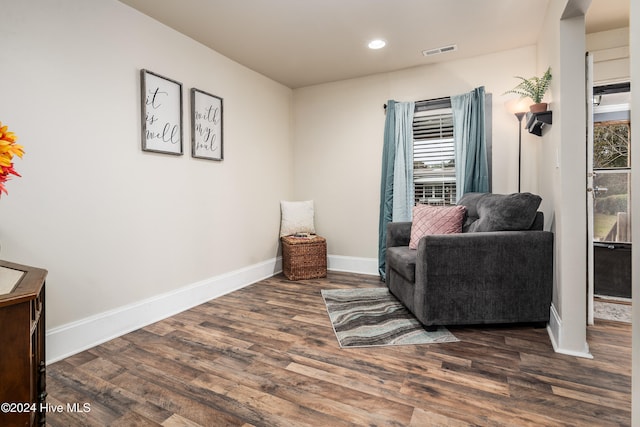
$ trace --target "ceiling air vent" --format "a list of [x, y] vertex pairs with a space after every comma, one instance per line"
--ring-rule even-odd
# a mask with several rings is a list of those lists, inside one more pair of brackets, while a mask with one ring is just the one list
[[457, 50], [457, 45], [453, 44], [455, 45], [451, 45], [432, 49], [422, 51], [423, 55], [428, 57], [431, 56], [444, 53], [455, 51]]

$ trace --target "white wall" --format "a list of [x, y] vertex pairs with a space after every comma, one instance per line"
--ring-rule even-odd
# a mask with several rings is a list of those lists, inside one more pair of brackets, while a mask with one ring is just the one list
[[[492, 93], [493, 111], [493, 192], [508, 193], [517, 191], [518, 169], [518, 122], [515, 116], [506, 111], [505, 104], [513, 95], [503, 96], [504, 92], [518, 85], [514, 75], [533, 76], [536, 71], [536, 48], [531, 46], [474, 58], [418, 67], [390, 73], [314, 86], [294, 90], [295, 194], [298, 199], [314, 199], [316, 203], [316, 230], [327, 237], [329, 253], [340, 256], [377, 259], [381, 159], [385, 116], [383, 106], [390, 98], [399, 101], [415, 101], [465, 93], [483, 84], [487, 92]], [[541, 140], [523, 131], [522, 191], [537, 192], [537, 153]]]
[[[548, 133], [542, 137], [539, 175], [541, 194], [547, 207], [555, 214], [547, 220], [555, 234], [555, 270], [552, 318], [550, 324], [551, 337], [557, 351], [580, 356], [590, 357], [586, 337], [586, 190], [585, 111], [585, 50], [584, 15], [579, 11], [584, 3], [580, 0], [551, 2], [545, 21], [538, 46], [538, 73], [550, 65], [554, 74], [551, 90], [553, 125]], [[570, 10], [575, 10], [574, 14], [566, 14]]]
[[[278, 252], [279, 200], [293, 197], [292, 140], [292, 91], [258, 74], [114, 0], [0, 1], [3, 20], [1, 31], [0, 119], [16, 133], [27, 154], [14, 164], [23, 177], [8, 182], [9, 195], [0, 199], [0, 239], [3, 259], [48, 269], [47, 296], [47, 327], [53, 329], [112, 310], [265, 263], [274, 263]], [[179, 157], [141, 151], [139, 71], [142, 67], [182, 82], [184, 109], [184, 155]], [[190, 90], [193, 86], [224, 98], [224, 162], [193, 159], [190, 154]]]

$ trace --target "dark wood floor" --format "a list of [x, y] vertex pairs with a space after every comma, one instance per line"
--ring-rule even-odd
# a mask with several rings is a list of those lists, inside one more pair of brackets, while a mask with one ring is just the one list
[[524, 327], [449, 328], [462, 341], [441, 344], [351, 349], [339, 349], [319, 290], [333, 288], [382, 286], [376, 277], [330, 272], [326, 279], [289, 282], [282, 275], [265, 280], [48, 366], [47, 381], [49, 404], [86, 403], [91, 412], [48, 413], [46, 422], [51, 426], [305, 426], [375, 425], [380, 426], [621, 426], [630, 425], [631, 387], [631, 325], [600, 320], [587, 331], [593, 360], [554, 354], [546, 330]]

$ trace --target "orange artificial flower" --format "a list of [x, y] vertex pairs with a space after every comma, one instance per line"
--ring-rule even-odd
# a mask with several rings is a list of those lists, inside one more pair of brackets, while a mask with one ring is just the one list
[[17, 136], [12, 132], [8, 131], [8, 126], [4, 125], [0, 121], [0, 197], [3, 192], [8, 195], [8, 193], [4, 184], [11, 176], [9, 175], [20, 176], [15, 170], [13, 166], [13, 157], [16, 156], [22, 158], [24, 151], [23, 146], [16, 144]]

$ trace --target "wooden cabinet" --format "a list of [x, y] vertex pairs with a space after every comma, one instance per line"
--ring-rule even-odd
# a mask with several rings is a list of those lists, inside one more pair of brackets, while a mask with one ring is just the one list
[[45, 279], [48, 271], [42, 269], [0, 261], [0, 406], [0, 426], [45, 426], [45, 412], [44, 408], [46, 395], [45, 328]]

